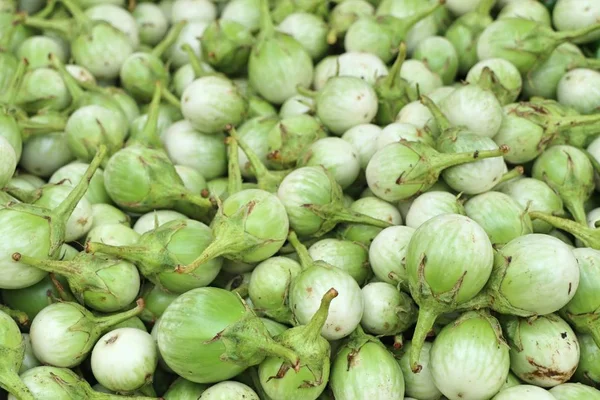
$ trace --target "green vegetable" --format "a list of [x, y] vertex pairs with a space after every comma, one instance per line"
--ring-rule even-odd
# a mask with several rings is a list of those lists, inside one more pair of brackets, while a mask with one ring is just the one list
[[465, 204], [464, 208], [467, 216], [475, 221], [486, 231], [493, 245], [497, 246], [501, 246], [520, 236], [533, 233], [533, 229], [530, 217], [525, 209], [509, 196], [503, 193], [490, 191], [470, 198]]
[[422, 61], [428, 66], [430, 70], [440, 76], [444, 84], [451, 84], [455, 79], [458, 69], [458, 55], [452, 43], [446, 38], [439, 36], [431, 36], [418, 43], [413, 53], [413, 58]]
[[[154, 397], [132, 396], [121, 396], [113, 394], [102, 393], [93, 389], [88, 382], [69, 369], [50, 366], [39, 366], [31, 369], [22, 374], [21, 378], [33, 395], [32, 399], [42, 398], [47, 396], [55, 399], [66, 398], [83, 398], [93, 400], [117, 400], [121, 399], [144, 400], [150, 400]], [[15, 400], [28, 399], [24, 396], [18, 397], [10, 395], [9, 400]]]
[[260, 20], [261, 30], [258, 38], [251, 51], [248, 66], [248, 75], [250, 83], [261, 96], [272, 103], [281, 104], [296, 93], [296, 86], [308, 87], [312, 81], [313, 73], [313, 64], [310, 56], [300, 43], [290, 36], [276, 31], [268, 7], [267, 0], [260, 0], [261, 14]]
[[73, 367], [78, 365], [86, 358], [101, 335], [113, 326], [139, 314], [144, 308], [143, 300], [138, 300], [136, 308], [117, 314], [101, 317], [96, 317], [89, 311], [79, 304], [71, 302], [61, 302], [51, 304], [38, 313], [32, 322], [30, 332], [30, 336], [34, 353], [37, 359], [43, 363], [59, 367]]
[[287, 257], [272, 257], [256, 265], [252, 273], [248, 289], [250, 298], [253, 304], [254, 310], [260, 315], [264, 315], [279, 322], [286, 323], [293, 323], [293, 314], [288, 305], [288, 297], [290, 284], [302, 270], [299, 263]]
[[360, 398], [369, 398], [379, 396], [392, 400], [399, 400], [404, 399], [404, 382], [402, 370], [390, 352], [383, 346], [379, 340], [372, 336], [364, 334], [358, 327], [345, 345], [341, 347], [333, 358], [331, 369], [330, 386], [336, 399], [345, 400]]
[[331, 302], [337, 297], [338, 292], [332, 287], [323, 296], [319, 308], [306, 325], [297, 326], [287, 330], [275, 337], [277, 342], [295, 351], [299, 355], [300, 363], [295, 365], [280, 357], [267, 357], [258, 367], [258, 373], [261, 385], [266, 394], [274, 400], [300, 399], [315, 400], [323, 391], [329, 379], [330, 365], [330, 343], [320, 335], [327, 320]]
[[593, 173], [593, 167], [587, 156], [579, 149], [571, 146], [562, 145], [551, 147], [543, 152], [535, 161], [532, 172], [532, 177], [545, 182], [560, 196], [563, 201], [565, 206], [573, 216], [576, 221], [584, 225], [586, 224], [586, 218], [583, 204], [590, 196], [594, 188]]
[[579, 39], [590, 33], [597, 32], [600, 28], [600, 24], [591, 25], [559, 32], [553, 31], [550, 27], [535, 21], [518, 18], [508, 18], [497, 20], [489, 25], [481, 34], [477, 43], [477, 54], [480, 60], [491, 58], [502, 58], [514, 64], [522, 74], [526, 74], [538, 64], [546, 60], [557, 46], [565, 42]]
[[389, 227], [388, 223], [359, 213], [344, 207], [342, 189], [334, 180], [330, 173], [322, 167], [303, 167], [295, 170], [285, 177], [279, 187], [277, 195], [283, 204], [289, 218], [291, 228], [301, 236], [313, 236], [318, 237], [330, 231], [340, 222], [351, 222], [367, 224], [382, 228]]
[[222, 381], [208, 388], [202, 393], [201, 398], [207, 400], [224, 400], [232, 398], [239, 398], [251, 400], [258, 400], [260, 399], [254, 390], [248, 386], [242, 383], [234, 381]]
[[147, 102], [151, 101], [155, 86], [155, 82], [159, 81], [163, 87], [166, 87], [169, 81], [169, 74], [167, 68], [160, 59], [161, 55], [174, 43], [185, 25], [185, 21], [174, 25], [166, 37], [153, 48], [151, 52], [136, 52], [130, 55], [123, 63], [119, 72], [120, 81], [124, 88], [133, 96], [135, 100], [142, 102]]
[[598, 362], [600, 355], [600, 349], [591, 335], [583, 334], [578, 334], [577, 338], [580, 350], [580, 356], [576, 371], [573, 376], [573, 380], [588, 385], [596, 387], [600, 378], [600, 371]]
[[359, 124], [368, 123], [376, 116], [378, 108], [378, 101], [377, 94], [371, 85], [367, 83], [362, 79], [350, 76], [336, 76], [327, 80], [323, 88], [315, 93], [299, 88], [300, 93], [315, 99], [316, 114], [326, 128], [336, 135], [340, 136], [349, 129]]
[[477, 161], [481, 159], [497, 157], [501, 156], [508, 151], [508, 147], [504, 146], [494, 150], [477, 150], [473, 152], [453, 153], [441, 153], [427, 145], [416, 142], [397, 142], [389, 145], [376, 152], [371, 159], [366, 170], [366, 174], [369, 187], [377, 196], [387, 201], [397, 201], [411, 198], [430, 188], [437, 180], [443, 170], [458, 165]]
[[86, 251], [95, 253], [97, 252], [107, 254], [136, 263], [142, 275], [155, 284], [173, 293], [182, 293], [194, 288], [206, 286], [214, 279], [220, 270], [223, 261], [219, 256], [205, 264], [199, 269], [188, 274], [180, 274], [174, 271], [177, 266], [191, 263], [204, 252], [213, 240], [213, 233], [209, 227], [200, 222], [188, 219], [178, 219], [159, 226], [143, 234], [134, 245], [124, 246], [112, 246], [96, 242], [86, 242]]
[[[106, 152], [106, 148], [102, 145], [79, 184], [69, 192], [65, 199], [56, 207], [52, 210], [22, 203], [11, 203], [0, 208], [0, 233], [10, 240], [4, 242], [0, 249], [1, 260], [0, 265], [0, 287], [7, 289], [25, 288], [39, 282], [47, 273], [13, 260], [11, 255], [16, 252], [30, 256], [45, 259], [56, 259], [65, 240], [67, 225], [67, 220], [87, 190], [89, 181], [101, 162]], [[14, 229], [17, 225], [20, 229]]]
[[[412, 342], [410, 357], [411, 369], [415, 372], [421, 370], [418, 362], [425, 337], [439, 315], [452, 311], [458, 306], [474, 298], [484, 287], [492, 271], [493, 261], [493, 251], [491, 243], [485, 231], [474, 221], [464, 216], [456, 214], [442, 214], [427, 221], [416, 230], [412, 236], [406, 252], [406, 267], [410, 292], [414, 300], [419, 306], [419, 316]], [[444, 229], [451, 229], [453, 234], [444, 234]]]
[[580, 282], [573, 297], [560, 311], [561, 316], [573, 325], [578, 332], [589, 334], [594, 338], [595, 342], [600, 344], [600, 327], [596, 321], [596, 312], [597, 308], [595, 304], [599, 301], [596, 288], [599, 283], [597, 279], [597, 271], [600, 266], [600, 252], [589, 248], [577, 248], [572, 251], [578, 262], [580, 274]]
[[91, 368], [94, 376], [100, 384], [110, 390], [117, 392], [131, 392], [141, 388], [142, 392], [148, 391], [143, 387], [151, 384], [158, 361], [158, 351], [156, 347], [156, 343], [150, 334], [139, 329], [126, 327], [112, 330], [99, 338], [94, 347], [91, 357]]
[[459, 214], [466, 215], [461, 199], [457, 196], [451, 193], [440, 191], [428, 191], [418, 196], [411, 204], [406, 217], [406, 226], [416, 229], [430, 219], [439, 215], [447, 213]]
[[280, 355], [295, 365], [299, 362], [296, 353], [272, 340], [261, 321], [236, 294], [222, 289], [207, 287], [191, 290], [181, 295], [169, 305], [159, 320], [157, 336], [160, 353], [168, 366], [180, 376], [193, 382], [202, 383], [217, 382], [231, 378], [237, 375], [249, 366], [260, 364], [267, 355]]
[[300, 157], [312, 143], [327, 136], [323, 126], [318, 120], [308, 115], [298, 115], [293, 117], [284, 118], [273, 127], [268, 134], [267, 139], [268, 146], [267, 159], [267, 165], [273, 169], [280, 170], [294, 167]]
[[584, 398], [592, 400], [600, 399], [600, 391], [592, 387], [577, 383], [564, 383], [553, 388], [548, 391], [558, 400], [573, 400], [577, 399]]
[[82, 253], [77, 255], [73, 260], [65, 261], [39, 259], [18, 253], [14, 253], [12, 257], [14, 261], [19, 261], [44, 271], [61, 275], [67, 279], [70, 289], [78, 302], [98, 311], [105, 312], [113, 312], [123, 309], [134, 301], [138, 294], [140, 286], [140, 278], [136, 267], [131, 263], [102, 255], [92, 256]]
[[368, 256], [368, 248], [364, 245], [360, 243], [352, 241], [329, 238], [326, 238], [313, 243], [308, 249], [309, 254], [313, 260], [321, 260], [328, 264], [343, 270], [353, 277], [361, 287], [371, 275]]
[[104, 173], [106, 191], [114, 202], [124, 210], [136, 212], [146, 212], [158, 208], [171, 208], [179, 201], [184, 201], [197, 206], [199, 217], [205, 218], [212, 208], [212, 203], [198, 194], [192, 193], [185, 188], [173, 165], [168, 159], [167, 155], [160, 145], [156, 133], [156, 125], [158, 117], [158, 105], [160, 101], [161, 87], [157, 84], [152, 101], [152, 105], [148, 120], [141, 134], [130, 139], [127, 146], [114, 154], [107, 163]]
[[476, 7], [458, 18], [453, 22], [445, 33], [445, 37], [452, 43], [456, 50], [459, 63], [459, 73], [464, 76], [479, 61], [477, 53], [477, 42], [481, 33], [494, 21], [490, 15], [496, 0], [480, 0]]
[[195, 383], [187, 380], [183, 378], [179, 377], [171, 384], [169, 388], [163, 396], [164, 400], [197, 400], [203, 392], [207, 389], [207, 385]]
[[364, 311], [361, 323], [362, 328], [372, 334], [383, 336], [392, 336], [397, 335], [405, 331], [413, 325], [416, 321], [417, 313], [417, 309], [413, 301], [408, 294], [401, 292], [393, 285], [383, 282], [371, 282], [362, 288], [364, 300]]
[[[498, 321], [487, 312], [467, 312], [453, 322], [445, 326], [436, 338], [431, 349], [429, 365], [434, 383], [444, 395], [450, 398], [488, 398], [498, 392], [503, 385], [507, 377], [511, 360], [508, 347], [505, 342]], [[477, 371], [472, 369], [472, 365], [478, 365]]]
[[[509, 196], [525, 210], [549, 213], [556, 215], [563, 215], [563, 203], [560, 197], [545, 183], [539, 180], [531, 178], [522, 178], [514, 181], [506, 182], [499, 190]], [[534, 233], [549, 233], [552, 229], [551, 225], [543, 221], [537, 219], [532, 221], [532, 225]]]
[[[510, 354], [510, 362], [511, 370], [522, 380], [527, 383], [542, 387], [552, 387], [564, 383], [569, 380], [575, 371], [579, 360], [579, 344], [574, 332], [566, 322], [555, 314], [549, 314], [528, 320], [516, 317], [507, 317], [502, 320], [503, 328], [511, 347]], [[552, 375], [546, 372], [552, 370]]]
[[61, 4], [65, 6], [73, 16], [73, 20], [46, 20], [39, 17], [29, 17], [25, 18], [25, 25], [36, 28], [53, 30], [71, 42], [70, 47], [72, 55], [76, 63], [88, 69], [96, 78], [111, 79], [118, 77], [120, 67], [128, 56], [135, 50], [128, 36], [105, 21], [97, 20], [85, 14], [77, 3], [67, 0], [61, 0]]
[[430, 355], [432, 346], [432, 342], [424, 342], [419, 359], [419, 364], [422, 368], [418, 373], [414, 373], [411, 368], [409, 358], [411, 352], [412, 342], [407, 340], [402, 346], [399, 359], [397, 361], [401, 368], [403, 374], [405, 386], [405, 394], [408, 396], [416, 396], [415, 398], [426, 400], [437, 400], [441, 398], [442, 394], [435, 384], [432, 377], [430, 361]]
[[395, 285], [402, 284], [403, 288], [407, 289], [407, 274], [405, 264], [405, 256], [407, 247], [414, 232], [416, 229], [408, 226], [393, 226], [384, 229], [374, 238], [369, 247], [369, 261], [374, 274], [379, 280]]
[[289, 291], [289, 306], [296, 321], [301, 324], [308, 324], [319, 308], [320, 299], [312, 293], [325, 293], [332, 287], [339, 295], [331, 307], [327, 320], [320, 333], [328, 340], [340, 339], [350, 334], [359, 325], [364, 309], [364, 300], [359, 286], [351, 276], [342, 270], [319, 260], [313, 261], [306, 248], [298, 239], [295, 232], [291, 231], [288, 239], [296, 251], [303, 270], [292, 280]]
[[34, 397], [25, 384], [18, 376], [19, 371], [22, 365], [23, 359], [25, 352], [25, 344], [21, 335], [18, 327], [11, 317], [5, 313], [0, 311], [0, 318], [2, 322], [0, 325], [0, 350], [3, 354], [2, 363], [3, 364], [0, 375], [0, 387], [6, 390], [13, 395], [18, 397], [19, 400], [34, 400]]

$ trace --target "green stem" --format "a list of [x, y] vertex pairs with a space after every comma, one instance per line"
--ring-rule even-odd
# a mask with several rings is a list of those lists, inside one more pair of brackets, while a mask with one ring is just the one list
[[57, 33], [62, 36], [69, 41], [73, 40], [75, 35], [74, 32], [75, 32], [72, 20], [48, 20], [44, 18], [38, 17], [27, 17], [24, 22], [24, 25], [33, 28], [40, 30], [49, 30], [53, 32]]
[[[313, 98], [313, 99], [317, 97], [318, 93], [317, 91], [311, 90], [303, 86], [299, 85], [295, 88], [298, 93], [299, 94], [309, 98]], [[337, 74], [337, 72], [335, 76], [339, 75]]]
[[3, 191], [9, 194], [20, 201], [26, 203], [31, 204], [40, 198], [42, 194], [41, 189], [36, 189], [32, 190], [11, 186], [7, 186], [3, 188]]
[[178, 109], [181, 109], [181, 103], [180, 101], [175, 95], [165, 88], [163, 88], [162, 93], [162, 98], [169, 103], [174, 106]]
[[393, 88], [397, 79], [400, 78], [400, 71], [403, 64], [406, 58], [406, 53], [407, 51], [405, 42], [401, 42], [398, 49], [398, 53], [394, 62], [388, 73], [387, 77], [385, 79], [384, 85], [391, 89]]
[[488, 67], [484, 67], [478, 80], [477, 85], [483, 89], [490, 91], [496, 95], [496, 96], [501, 102], [509, 97], [509, 92], [502, 84], [499, 80], [496, 74]]
[[[56, 277], [54, 273], [49, 273], [50, 280], [51, 280], [58, 293], [60, 300], [64, 301], [73, 302], [77, 302], [77, 299], [73, 296], [71, 292], [65, 288], [62, 284]], [[51, 293], [51, 291], [47, 292]]]
[[[547, 125], [553, 126], [559, 131], [568, 130], [575, 127], [591, 125], [596, 124], [600, 122], [600, 115], [596, 114], [590, 115], [567, 116], [557, 117], [551, 117], [547, 119]], [[594, 134], [598, 133], [594, 130]]]
[[468, 311], [479, 310], [487, 308], [493, 308], [494, 304], [494, 300], [490, 294], [490, 290], [485, 286], [477, 295], [471, 299], [457, 305], [456, 306], [455, 311]]
[[502, 175], [502, 176], [497, 183], [493, 190], [499, 186], [501, 184], [516, 178], [523, 175], [524, 173], [524, 168], [521, 166], [516, 166], [516, 167]]
[[211, 216], [211, 212], [215, 209], [215, 205], [212, 200], [212, 199], [204, 197], [200, 194], [194, 193], [182, 186], [181, 190], [176, 198], [185, 201], [198, 207], [199, 209], [198, 214], [195, 214], [195, 218], [199, 218], [203, 220]]
[[140, 257], [136, 256], [143, 252], [147, 252], [149, 250], [144, 246], [137, 246], [133, 245], [121, 246], [117, 246], [109, 245], [104, 243], [96, 242], [87, 242], [85, 248], [85, 252], [94, 254], [97, 253], [101, 253], [114, 256], [130, 261], [140, 261]]
[[275, 27], [273, 23], [269, 8], [269, 4], [268, 0], [260, 0], [260, 32], [258, 37], [259, 43], [266, 38], [274, 35], [275, 31]]
[[499, 149], [491, 150], [485, 150], [472, 152], [450, 153], [439, 153], [434, 157], [431, 158], [431, 164], [432, 170], [440, 171], [453, 166], [478, 161], [478, 160], [496, 157], [501, 157], [509, 151], [509, 147], [505, 145], [501, 145]]
[[392, 226], [389, 222], [385, 221], [362, 214], [341, 206], [331, 217], [334, 221], [339, 222], [344, 222], [362, 224], [369, 225], [381, 228], [386, 228]]
[[87, 253], [100, 253], [113, 256], [133, 263], [137, 265], [140, 273], [144, 276], [147, 277], [162, 271], [172, 272], [172, 265], [169, 263], [160, 263], [157, 265], [153, 258], [151, 249], [145, 246], [139, 245], [131, 245], [115, 246], [97, 242], [87, 242], [84, 251]]
[[151, 149], [162, 148], [162, 144], [157, 133], [157, 128], [160, 111], [160, 104], [162, 96], [162, 85], [160, 81], [156, 81], [152, 99], [148, 111], [148, 117], [142, 130], [136, 135], [129, 139], [127, 143], [128, 146], [136, 143]]
[[297, 354], [292, 350], [278, 343], [273, 340], [270, 340], [262, 346], [262, 350], [266, 353], [271, 356], [277, 356], [284, 359], [289, 361], [293, 367], [296, 372], [299, 370], [300, 364], [300, 360]]
[[130, 318], [137, 316], [143, 311], [145, 307], [144, 300], [141, 298], [136, 301], [136, 307], [126, 311], [119, 313], [111, 315], [100, 317], [95, 317], [94, 319], [98, 327], [103, 331]]
[[100, 145], [98, 150], [94, 158], [89, 165], [86, 171], [79, 182], [61, 203], [51, 213], [59, 220], [66, 221], [72, 213], [81, 199], [87, 191], [90, 182], [94, 174], [101, 164], [106, 154], [107, 150], [106, 146]]
[[563, 200], [567, 209], [571, 214], [577, 223], [584, 225], [582, 226], [587, 226], [587, 219], [585, 210], [584, 205], [582, 201], [578, 199], [570, 199], [572, 198], [567, 199], [563, 199]]
[[572, 67], [573, 68], [584, 68], [596, 70], [600, 70], [600, 59], [594, 58], [590, 58], [582, 57], [580, 61], [579, 59]]
[[496, 0], [480, 0], [479, 4], [478, 5], [475, 10], [476, 13], [482, 16], [489, 16], [496, 2]]
[[28, 265], [47, 272], [53, 273], [57, 273], [68, 278], [81, 273], [81, 269], [76, 267], [74, 263], [70, 261], [63, 261], [47, 259], [39, 259], [35, 257], [30, 257], [17, 252], [12, 254], [12, 259], [17, 262], [21, 262]]
[[48, 18], [53, 11], [54, 11], [56, 4], [56, 0], [48, 0], [46, 5], [43, 9], [32, 15], [38, 18]]
[[0, 304], [0, 310], [10, 316], [18, 324], [22, 326], [26, 326], [30, 323], [28, 315], [24, 312], [19, 310], [15, 310], [10, 308], [7, 306]]
[[200, 61], [196, 55], [194, 51], [190, 45], [186, 43], [186, 44], [182, 45], [182, 50], [186, 52], [188, 56], [189, 62], [194, 72], [195, 79], [197, 79], [207, 75], [207, 74], [202, 67]]
[[389, 25], [394, 30], [397, 43], [398, 43], [404, 40], [409, 30], [418, 22], [432, 14], [441, 7], [445, 2], [445, 0], [438, 0], [435, 4], [426, 9], [419, 11], [414, 14], [407, 17], [401, 18], [393, 18], [396, 20]]
[[179, 36], [182, 30], [187, 23], [187, 21], [180, 21], [171, 28], [167, 35], [162, 41], [157, 44], [150, 53], [158, 58], [160, 58], [167, 49], [173, 45]]
[[10, 54], [11, 43], [19, 21], [18, 17], [13, 20], [13, 21], [8, 27], [8, 28], [4, 30], [3, 34], [0, 38], [0, 52], [5, 52]]
[[582, 224], [569, 219], [563, 218], [540, 212], [534, 211], [528, 213], [532, 219], [538, 219], [548, 223], [554, 227], [572, 234], [583, 242], [588, 247], [598, 250], [600, 250], [600, 229], [594, 229]]
[[556, 39], [558, 42], [562, 42], [571, 41], [578, 39], [587, 35], [591, 33], [594, 33], [600, 30], [600, 23], [595, 23], [597, 24], [590, 25], [579, 29], [563, 31], [552, 31], [552, 38]]
[[53, 67], [58, 71], [68, 90], [72, 98], [72, 105], [77, 108], [80, 106], [81, 100], [86, 94], [84, 90], [80, 85], [78, 81], [67, 71], [64, 65], [60, 59], [56, 56], [54, 54], [50, 54], [50, 62]]
[[[228, 147], [228, 192], [230, 196], [241, 191], [242, 189], [242, 180], [241, 173], [239, 165], [238, 152], [238, 143], [235, 137], [230, 136], [226, 140]], [[229, 125], [227, 130], [231, 131], [234, 128]]]
[[427, 107], [432, 114], [435, 120], [437, 125], [442, 133], [441, 136], [446, 131], [453, 127], [447, 117], [443, 114], [440, 108], [427, 96], [423, 95], [420, 99], [421, 103]]
[[36, 400], [33, 395], [28, 388], [14, 371], [8, 370], [0, 370], [0, 386], [15, 397], [20, 400]]
[[274, 172], [267, 169], [264, 164], [259, 158], [254, 151], [244, 140], [240, 139], [235, 128], [231, 128], [229, 131], [230, 136], [234, 138], [248, 159], [258, 183], [260, 189], [273, 193], [275, 193], [283, 179], [293, 170], [278, 171]]
[[300, 241], [294, 231], [290, 231], [288, 235], [288, 242], [292, 245], [298, 256], [302, 269], [306, 269], [311, 266], [314, 262], [307, 249]]
[[336, 289], [330, 288], [325, 294], [322, 298], [320, 306], [309, 322], [306, 326], [306, 333], [307, 331], [306, 339], [312, 343], [316, 341], [321, 335], [321, 332], [326, 321], [328, 316], [330, 305], [333, 299], [337, 297], [338, 293]]
[[436, 312], [425, 307], [420, 307], [417, 322], [412, 340], [412, 344], [409, 355], [409, 364], [413, 372], [417, 373], [421, 371], [422, 367], [419, 363], [422, 348], [428, 334], [433, 327], [438, 316]]
[[191, 263], [185, 266], [181, 265], [176, 268], [176, 272], [184, 274], [193, 272], [203, 264], [217, 257], [232, 253], [240, 240], [240, 237], [236, 235], [231, 235], [227, 234], [227, 235], [216, 237], [204, 250], [200, 256]]
[[15, 72], [10, 82], [8, 87], [4, 93], [0, 95], [0, 103], [3, 103], [11, 105], [15, 104], [16, 97], [20, 89], [24, 78], [25, 72], [29, 63], [26, 59], [22, 59], [19, 63]]
[[33, 121], [29, 120], [17, 121], [22, 134], [23, 141], [27, 140], [33, 136], [37, 135], [44, 134], [59, 132], [63, 132], [66, 126], [66, 120], [54, 120], [50, 122], [41, 123]]
[[484, 67], [481, 73], [477, 82], [478, 86], [485, 90], [489, 90], [493, 91], [498, 82], [497, 78], [494, 72], [488, 67]]
[[82, 9], [75, 1], [71, 0], [59, 0], [67, 9], [75, 19], [80, 26], [88, 26], [92, 25], [92, 21], [85, 13]]

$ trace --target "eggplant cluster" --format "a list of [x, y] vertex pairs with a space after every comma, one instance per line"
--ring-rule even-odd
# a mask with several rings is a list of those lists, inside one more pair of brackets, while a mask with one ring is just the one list
[[600, 400], [600, 17], [598, 0], [147, 0], [0, 0], [0, 398], [15, 400], [77, 399], [416, 400]]

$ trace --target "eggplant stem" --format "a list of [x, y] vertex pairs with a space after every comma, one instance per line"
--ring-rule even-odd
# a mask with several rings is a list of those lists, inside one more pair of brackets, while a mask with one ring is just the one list
[[184, 20], [179, 22], [173, 26], [162, 41], [157, 44], [151, 52], [151, 54], [159, 58], [160, 58], [167, 49], [175, 43], [185, 25], [188, 23]]
[[143, 311], [145, 307], [145, 303], [143, 299], [139, 298], [136, 302], [136, 307], [126, 311], [116, 314], [106, 316], [102, 317], [96, 317], [95, 321], [98, 327], [103, 331], [113, 326], [129, 319], [133, 317], [137, 316]]
[[302, 269], [306, 269], [314, 263], [313, 259], [309, 254], [307, 248], [300, 241], [297, 236], [295, 232], [291, 230], [288, 235], [288, 240], [296, 252], [299, 258]]
[[0, 386], [15, 397], [20, 400], [36, 400], [31, 392], [16, 373], [10, 370], [5, 370], [0, 373]]
[[231, 251], [233, 245], [237, 244], [238, 240], [234, 240], [230, 238], [218, 237], [208, 245], [198, 258], [191, 263], [185, 266], [181, 265], [176, 267], [175, 272], [183, 274], [187, 274], [193, 272], [205, 263], [217, 257], [227, 254]]
[[331, 302], [338, 296], [338, 291], [332, 287], [323, 295], [320, 306], [307, 325], [306, 324], [307, 340], [314, 342], [321, 336], [321, 332], [326, 321], [328, 317], [329, 310]]
[[433, 327], [438, 316], [434, 311], [430, 310], [425, 307], [421, 307], [419, 310], [418, 318], [414, 333], [412, 340], [412, 344], [409, 355], [409, 360], [411, 369], [415, 374], [421, 371], [422, 367], [419, 363], [422, 348], [427, 336]]
[[64, 201], [59, 204], [52, 212], [58, 219], [65, 222], [72, 213], [81, 199], [87, 191], [91, 180], [96, 171], [100, 166], [107, 152], [107, 149], [105, 145], [100, 145], [95, 156], [89, 165], [86, 171], [79, 182], [67, 196]]

